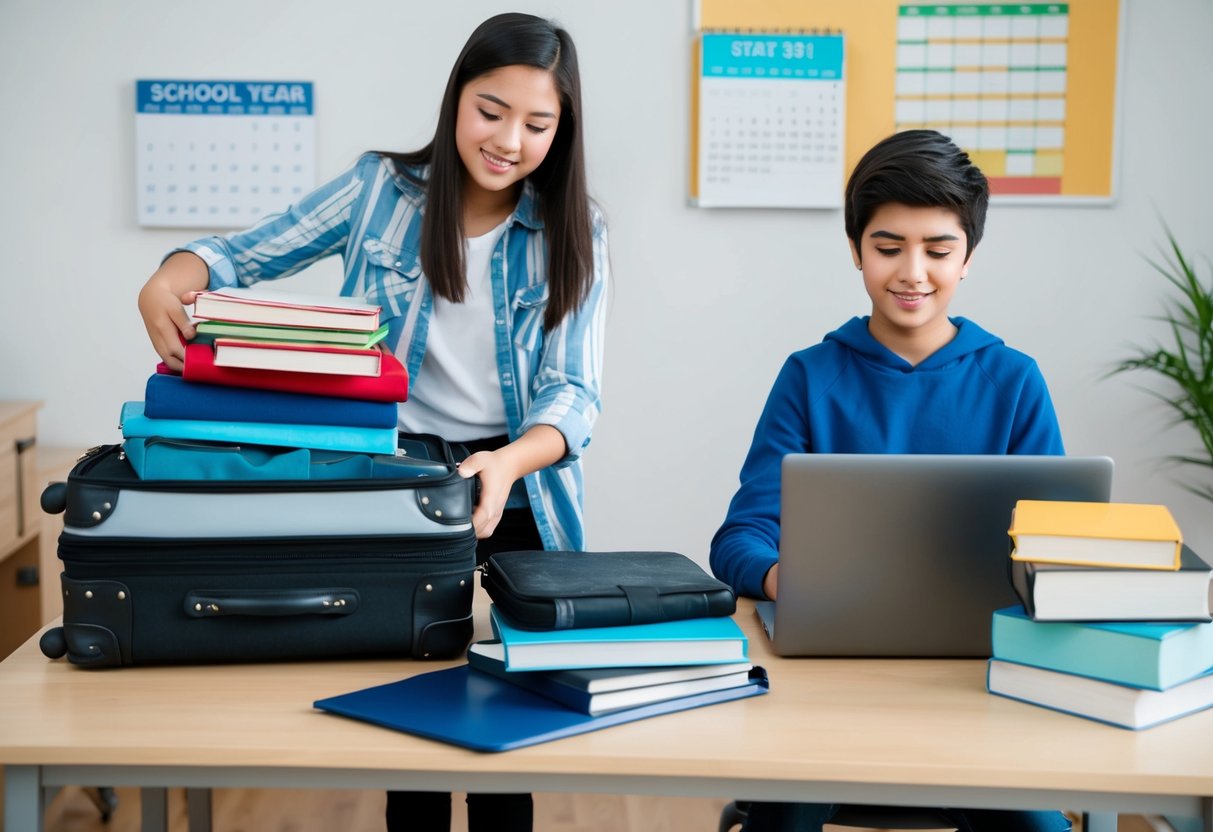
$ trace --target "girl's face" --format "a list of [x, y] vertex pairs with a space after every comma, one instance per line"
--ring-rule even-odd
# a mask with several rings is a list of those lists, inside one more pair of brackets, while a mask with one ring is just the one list
[[560, 114], [560, 99], [552, 74], [546, 70], [522, 65], [509, 65], [479, 76], [466, 83], [460, 95], [455, 131], [456, 148], [468, 174], [467, 186], [481, 191], [499, 192], [517, 185], [543, 162], [550, 148], [558, 126]]

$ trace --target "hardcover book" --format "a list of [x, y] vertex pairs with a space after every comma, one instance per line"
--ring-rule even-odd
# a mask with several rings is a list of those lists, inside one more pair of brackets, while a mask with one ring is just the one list
[[193, 316], [198, 318], [220, 320], [238, 323], [315, 328], [345, 329], [369, 332], [379, 329], [381, 307], [357, 298], [289, 292], [263, 288], [232, 287], [197, 293], [195, 299]]
[[369, 332], [353, 330], [321, 329], [298, 327], [242, 324], [225, 321], [199, 321], [195, 326], [196, 335], [192, 342], [213, 344], [215, 338], [228, 337], [245, 340], [298, 341], [302, 342], [339, 344], [361, 348], [368, 348], [383, 340], [389, 332], [389, 324], [384, 324], [377, 329]]
[[1039, 621], [1213, 621], [1213, 571], [1186, 543], [1182, 548], [1180, 568], [1174, 571], [1095, 567], [1015, 561], [1011, 563], [1012, 584], [1029, 615]]
[[124, 402], [119, 421], [124, 438], [145, 438], [157, 436], [175, 439], [190, 439], [234, 443], [247, 443], [270, 446], [395, 455], [398, 432], [393, 428], [367, 428], [343, 426], [247, 422], [218, 422], [198, 420], [154, 419], [145, 415], [143, 402]]
[[394, 428], [397, 423], [397, 406], [395, 402], [365, 400], [193, 383], [171, 374], [152, 373], [145, 386], [145, 416], [157, 419], [191, 419], [213, 421], [320, 424], [380, 428]]
[[1012, 560], [1096, 566], [1175, 570], [1179, 568], [1182, 533], [1166, 506], [1152, 504], [1019, 500], [1015, 506], [1009, 533], [1015, 544]]
[[380, 375], [376, 377], [334, 375], [311, 373], [284, 373], [274, 371], [219, 367], [215, 366], [213, 349], [205, 344], [190, 343], [186, 345], [183, 376], [186, 381], [206, 384], [378, 401], [401, 402], [407, 400], [408, 384], [407, 372], [396, 356], [386, 353], [382, 355]]
[[285, 372], [378, 377], [383, 352], [375, 348], [363, 349], [333, 345], [220, 338], [213, 343], [215, 367], [240, 368]]
[[748, 662], [680, 667], [638, 668], [592, 668], [577, 670], [510, 672], [506, 670], [503, 645], [497, 641], [483, 641], [471, 645], [468, 650], [468, 664], [475, 670], [493, 675], [579, 711], [593, 715], [747, 684], [752, 666]]
[[722, 616], [623, 626], [540, 631], [520, 629], [507, 621], [494, 604], [490, 606], [490, 619], [495, 637], [503, 643], [506, 669], [511, 672], [526, 670], [549, 670], [600, 667], [672, 666], [745, 662], [747, 658], [747, 639], [732, 617]]
[[461, 666], [421, 674], [398, 681], [316, 701], [314, 708], [411, 734], [480, 751], [506, 751], [647, 718], [765, 694], [770, 684], [762, 667], [752, 668], [749, 682], [741, 686], [674, 699], [596, 716], [580, 713], [494, 676]]
[[1142, 688], [1165, 689], [1200, 675], [1213, 668], [1213, 623], [1079, 622], [1043, 622], [1031, 620], [1020, 606], [995, 611], [992, 623], [992, 653], [995, 658]]
[[1133, 730], [1144, 729], [1206, 709], [1213, 706], [1213, 671], [1163, 691], [1136, 688], [1045, 669], [991, 659], [988, 666], [987, 687], [990, 693]]

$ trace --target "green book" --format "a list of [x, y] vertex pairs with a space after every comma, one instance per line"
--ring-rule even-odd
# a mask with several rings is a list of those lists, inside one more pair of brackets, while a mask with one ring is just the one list
[[261, 340], [330, 343], [369, 348], [385, 338], [389, 329], [388, 323], [371, 332], [363, 332], [351, 330], [325, 329], [245, 324], [222, 321], [203, 321], [196, 324], [197, 337], [193, 341], [200, 343], [212, 343], [217, 337], [233, 337], [246, 340]]

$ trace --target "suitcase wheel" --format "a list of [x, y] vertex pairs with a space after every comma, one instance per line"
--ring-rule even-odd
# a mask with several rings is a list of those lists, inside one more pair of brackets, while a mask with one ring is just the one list
[[64, 512], [66, 508], [67, 483], [63, 482], [51, 482], [43, 491], [40, 498], [40, 504], [43, 511], [48, 514], [56, 514]]
[[67, 646], [66, 641], [62, 627], [55, 627], [46, 631], [40, 639], [39, 644], [40, 649], [47, 658], [54, 659], [62, 658], [67, 652]]

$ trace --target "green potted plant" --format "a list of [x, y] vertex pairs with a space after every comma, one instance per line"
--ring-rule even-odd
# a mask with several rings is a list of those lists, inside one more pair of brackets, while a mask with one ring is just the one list
[[1203, 468], [1203, 475], [1192, 482], [1180, 483], [1186, 490], [1213, 502], [1213, 284], [1202, 284], [1191, 261], [1185, 256], [1169, 229], [1165, 229], [1167, 241], [1160, 260], [1146, 258], [1147, 262], [1168, 281], [1173, 291], [1165, 301], [1165, 313], [1157, 318], [1167, 323], [1171, 334], [1170, 343], [1138, 348], [1136, 354], [1122, 361], [1113, 369], [1112, 374], [1135, 370], [1149, 371], [1167, 380], [1162, 389], [1149, 390], [1171, 410], [1175, 424], [1188, 424], [1197, 432], [1204, 449], [1202, 454], [1169, 456], [1171, 462]]

